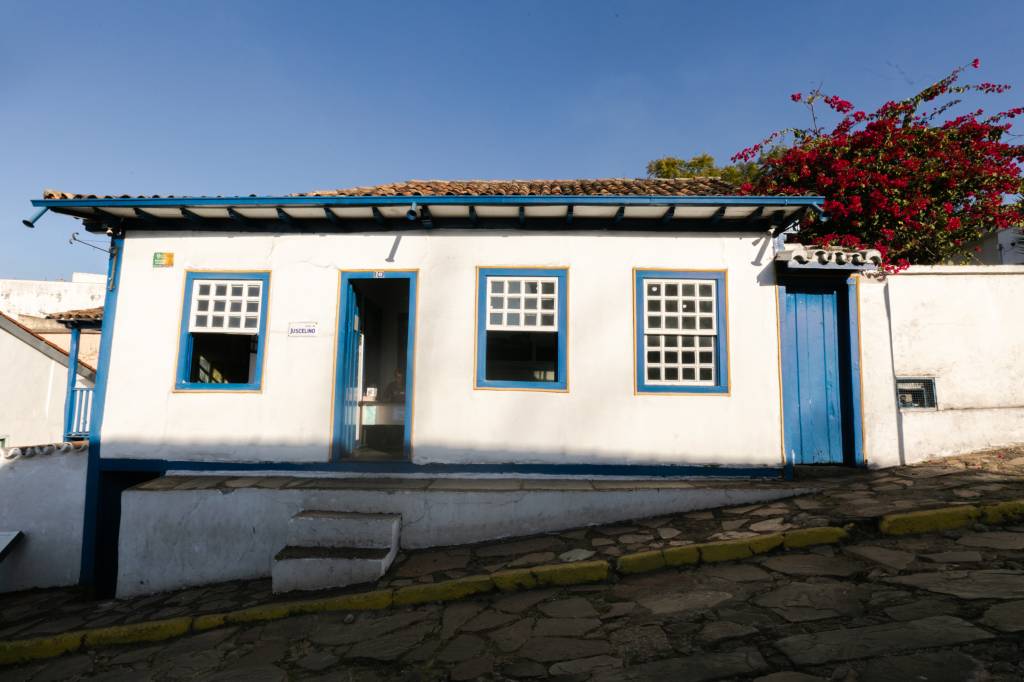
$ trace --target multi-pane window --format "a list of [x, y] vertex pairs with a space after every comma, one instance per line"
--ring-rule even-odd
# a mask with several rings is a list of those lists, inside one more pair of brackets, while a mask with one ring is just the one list
[[259, 389], [266, 316], [266, 292], [268, 277], [265, 273], [235, 274], [189, 273], [186, 286], [187, 303], [186, 318], [183, 322], [181, 345], [176, 385], [180, 390], [213, 387], [220, 389]]
[[649, 271], [637, 273], [638, 302], [638, 389], [643, 390], [687, 390], [690, 386], [701, 390], [725, 390], [724, 377], [723, 338], [721, 301], [724, 278], [722, 274], [672, 273]]
[[520, 277], [487, 277], [486, 282], [488, 293], [488, 308], [487, 329], [528, 330], [558, 331], [558, 279], [553, 277], [524, 278]]
[[193, 284], [192, 307], [190, 318], [190, 332], [215, 332], [241, 334], [259, 334], [263, 282], [258, 280], [237, 280], [233, 281], [213, 280], [195, 280]]
[[566, 388], [566, 329], [566, 270], [487, 268], [479, 271], [478, 289], [480, 298], [478, 316], [480, 328], [478, 332], [477, 386], [484, 388], [533, 388], [560, 390]]

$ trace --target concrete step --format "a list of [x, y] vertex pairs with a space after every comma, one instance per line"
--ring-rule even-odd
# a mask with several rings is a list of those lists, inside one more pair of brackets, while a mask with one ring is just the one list
[[325, 547], [390, 548], [398, 546], [402, 515], [396, 514], [345, 512], [320, 510], [305, 510], [293, 516], [289, 523], [288, 534], [288, 545], [298, 547]]
[[298, 590], [323, 590], [376, 581], [386, 573], [397, 553], [397, 544], [390, 548], [326, 547], [287, 546], [273, 558], [271, 571], [273, 593], [280, 593]]

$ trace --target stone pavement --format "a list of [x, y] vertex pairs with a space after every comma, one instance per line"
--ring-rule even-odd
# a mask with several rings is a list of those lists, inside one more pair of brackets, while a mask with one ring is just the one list
[[[850, 546], [770, 555], [738, 563], [628, 577], [616, 583], [493, 596], [449, 604], [370, 613], [301, 616], [265, 624], [221, 629], [156, 645], [107, 648], [0, 671], [0, 679], [336, 679], [340, 680], [509, 679], [555, 676], [578, 680], [747, 679], [794, 669], [823, 679], [864, 680], [1024, 679], [1024, 527], [978, 528], [935, 535], [879, 539], [861, 533]], [[889, 511], [944, 506], [957, 501], [991, 501], [1024, 497], [1024, 451], [1004, 450], [902, 469], [813, 479], [819, 494], [764, 505], [706, 511], [477, 546], [409, 553], [388, 576], [389, 586], [428, 582], [508, 567], [590, 558], [611, 558], [625, 552], [868, 519]], [[0, 597], [0, 639], [28, 637], [78, 628], [235, 608], [271, 600], [267, 580], [214, 586], [126, 601], [87, 602], [72, 590], [35, 591]], [[814, 679], [790, 672], [766, 678], [774, 682]]]

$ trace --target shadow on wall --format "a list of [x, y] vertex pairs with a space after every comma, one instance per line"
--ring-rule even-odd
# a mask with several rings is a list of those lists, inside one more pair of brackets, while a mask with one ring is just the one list
[[187, 441], [176, 442], [158, 441], [105, 441], [102, 469], [106, 471], [164, 471], [168, 470], [225, 471], [331, 471], [381, 473], [534, 473], [556, 475], [675, 476], [752, 474], [758, 476], [777, 471], [782, 465], [776, 447], [754, 455], [750, 451], [691, 454], [681, 451], [661, 456], [648, 455], [640, 449], [625, 451], [578, 449], [485, 448], [418, 441], [414, 442], [412, 459], [362, 459], [344, 456], [329, 460], [327, 446], [324, 442], [294, 443]]
[[78, 583], [86, 491], [87, 454], [83, 448], [56, 451], [50, 447], [48, 452], [25, 456], [15, 450], [45, 450], [45, 445], [38, 448], [10, 448], [0, 453], [0, 531], [22, 531], [23, 537], [0, 563], [0, 593], [33, 588], [72, 585]]

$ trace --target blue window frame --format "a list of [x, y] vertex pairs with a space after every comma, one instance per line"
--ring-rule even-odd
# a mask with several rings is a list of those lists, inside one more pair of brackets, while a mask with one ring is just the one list
[[175, 387], [179, 390], [260, 390], [266, 339], [267, 305], [269, 289], [269, 272], [188, 272], [186, 277]]
[[478, 268], [477, 293], [476, 388], [483, 388], [567, 391], [567, 303], [568, 271], [564, 268], [527, 268], [488, 267]]
[[635, 377], [637, 393], [729, 393], [727, 325], [727, 290], [726, 273], [721, 271], [634, 270], [635, 300]]

